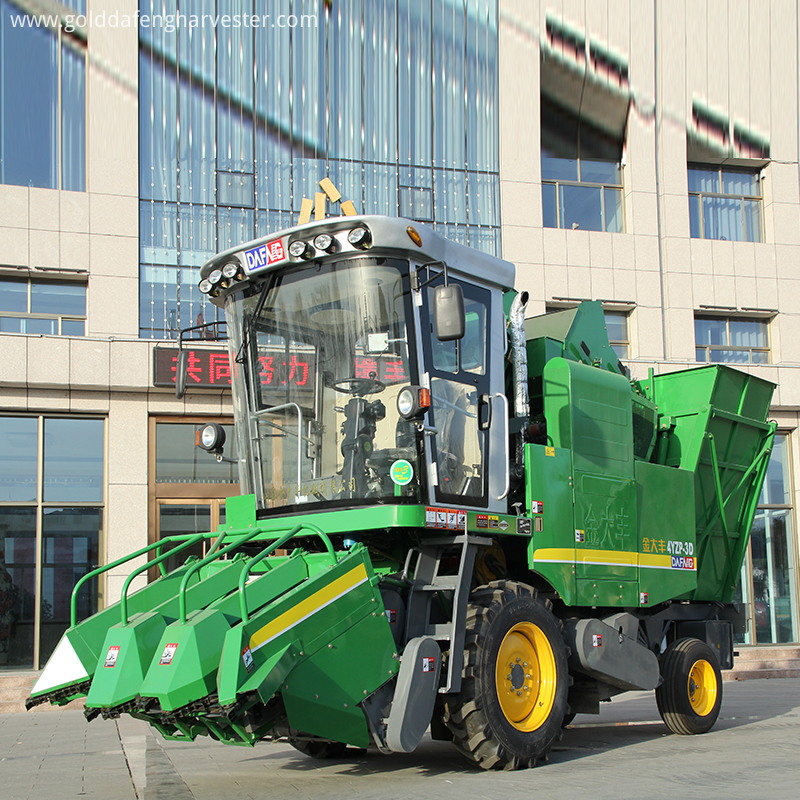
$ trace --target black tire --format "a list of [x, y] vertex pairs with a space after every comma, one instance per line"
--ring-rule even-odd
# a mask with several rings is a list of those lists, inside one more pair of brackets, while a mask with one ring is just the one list
[[561, 725], [562, 729], [566, 729], [573, 721], [576, 715], [576, 714], [570, 712], [565, 715], [562, 721]]
[[319, 759], [339, 759], [344, 758], [347, 754], [347, 746], [345, 743], [325, 740], [305, 740], [289, 739], [289, 744], [300, 752], [312, 758]]
[[664, 722], [672, 732], [682, 735], [702, 734], [711, 729], [719, 716], [722, 700], [722, 678], [716, 653], [706, 643], [694, 638], [682, 638], [670, 644], [661, 659], [660, 667], [663, 682], [655, 691], [658, 710]]
[[467, 614], [464, 669], [461, 692], [444, 698], [444, 722], [452, 732], [454, 744], [462, 753], [485, 769], [517, 769], [535, 766], [538, 761], [547, 760], [553, 743], [561, 737], [561, 724], [569, 709], [567, 703], [568, 684], [567, 651], [561, 632], [561, 624], [552, 613], [549, 602], [541, 601], [532, 587], [510, 581], [497, 581], [474, 590]]

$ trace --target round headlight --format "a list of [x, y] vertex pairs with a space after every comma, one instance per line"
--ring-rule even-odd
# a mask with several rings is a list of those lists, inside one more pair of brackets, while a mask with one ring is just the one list
[[289, 254], [293, 257], [303, 257], [306, 253], [308, 249], [308, 244], [304, 241], [300, 240], [296, 240], [291, 242], [289, 246]]
[[226, 439], [224, 428], [218, 423], [210, 423], [203, 427], [199, 434], [197, 444], [204, 449], [210, 452], [221, 452]]
[[412, 389], [407, 387], [402, 390], [397, 397], [397, 408], [400, 415], [404, 418], [409, 418], [415, 414], [417, 403], [416, 394]]
[[225, 265], [222, 269], [222, 273], [225, 278], [231, 279], [235, 278], [240, 271], [239, 265], [235, 263], [230, 263]]
[[222, 270], [218, 269], [214, 269], [208, 276], [208, 281], [213, 285], [219, 283], [222, 279], [223, 275]]
[[201, 293], [207, 294], [213, 289], [213, 285], [208, 279], [204, 279], [199, 283], [198, 288]]
[[333, 242], [333, 238], [327, 233], [322, 233], [315, 237], [314, 241], [314, 245], [318, 250], [322, 250], [327, 251], [331, 246]]
[[369, 246], [371, 239], [369, 230], [363, 226], [359, 226], [349, 231], [347, 238], [348, 242], [355, 247], [364, 248]]

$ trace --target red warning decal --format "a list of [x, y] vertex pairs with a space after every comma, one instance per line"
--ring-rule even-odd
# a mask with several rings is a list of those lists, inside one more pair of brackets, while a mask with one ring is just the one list
[[104, 667], [109, 668], [113, 668], [115, 665], [119, 654], [120, 648], [119, 646], [111, 646], [107, 654], [105, 661]]
[[176, 643], [171, 643], [166, 645], [162, 654], [159, 664], [162, 665], [170, 665], [172, 661], [176, 651], [178, 644]]
[[433, 672], [435, 669], [435, 657], [422, 657], [422, 672]]

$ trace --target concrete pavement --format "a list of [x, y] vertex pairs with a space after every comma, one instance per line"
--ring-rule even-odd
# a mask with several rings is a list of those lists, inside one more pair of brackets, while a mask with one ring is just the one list
[[528, 799], [533, 795], [550, 800], [580, 797], [619, 800], [630, 798], [747, 798], [796, 799], [800, 772], [800, 678], [725, 683], [722, 713], [713, 731], [700, 737], [671, 735], [660, 720], [652, 693], [630, 694], [604, 706], [599, 717], [579, 715], [553, 753], [550, 762], [533, 770], [511, 773], [485, 773], [469, 765], [449, 744], [425, 740], [414, 754], [385, 756], [371, 752], [341, 761], [314, 761], [284, 744], [263, 744], [251, 749], [226, 746], [208, 740], [191, 743], [165, 742], [145, 724], [125, 716], [117, 721], [97, 720], [88, 725], [79, 711], [0, 715], [0, 796], [6, 800], [57, 800], [76, 797], [110, 800], [243, 800], [247, 798], [322, 798], [326, 800], [384, 798], [453, 798]]

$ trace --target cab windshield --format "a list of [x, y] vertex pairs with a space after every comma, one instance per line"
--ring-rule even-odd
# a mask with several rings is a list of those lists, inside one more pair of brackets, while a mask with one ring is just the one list
[[416, 366], [409, 354], [407, 325], [408, 299], [401, 280], [408, 267], [400, 260], [359, 258], [327, 265], [316, 264], [289, 272], [272, 273], [247, 297], [232, 295], [225, 301], [235, 365], [234, 398], [237, 408], [237, 434], [240, 453], [248, 453], [242, 464], [243, 484], [253, 491], [261, 508], [269, 509], [296, 506], [351, 505], [360, 501], [418, 502], [420, 495], [420, 463], [415, 429], [397, 413], [396, 400], [400, 388], [416, 381]]

